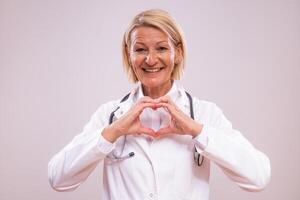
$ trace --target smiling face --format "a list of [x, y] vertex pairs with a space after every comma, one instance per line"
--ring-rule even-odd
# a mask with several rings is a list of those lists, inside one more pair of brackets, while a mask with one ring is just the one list
[[138, 79], [142, 84], [144, 91], [152, 91], [155, 93], [166, 93], [171, 87], [171, 75], [174, 67], [175, 49], [173, 44], [167, 34], [157, 28], [142, 26], [134, 29], [131, 34], [130, 39], [129, 53], [130, 61], [132, 67]]

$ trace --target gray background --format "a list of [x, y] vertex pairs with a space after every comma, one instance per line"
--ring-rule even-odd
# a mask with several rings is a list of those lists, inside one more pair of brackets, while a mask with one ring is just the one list
[[60, 193], [53, 191], [49, 186], [47, 178], [47, 165], [50, 158], [80, 132], [98, 106], [110, 100], [120, 98], [132, 88], [122, 68], [120, 47], [122, 35], [129, 22], [137, 12], [150, 8], [160, 8], [168, 10], [175, 18], [184, 30], [188, 47], [188, 56], [187, 65], [182, 82], [188, 92], [200, 98], [215, 102], [220, 106], [235, 128], [240, 130], [256, 147], [264, 152], [270, 157], [272, 169], [272, 179], [265, 191], [258, 193], [244, 192], [228, 179], [217, 167], [213, 166], [211, 181], [211, 200], [233, 199], [240, 200], [283, 200], [300, 200], [299, 186], [300, 182], [299, 130], [300, 98], [299, 90], [300, 76], [300, 1], [263, 1], [259, 0], [237, 1], [141, 1], [70, 1], [0, 0], [0, 132], [1, 136], [0, 145], [0, 200], [22, 200], [64, 200], [99, 199], [101, 188], [101, 165], [83, 185], [74, 192]]

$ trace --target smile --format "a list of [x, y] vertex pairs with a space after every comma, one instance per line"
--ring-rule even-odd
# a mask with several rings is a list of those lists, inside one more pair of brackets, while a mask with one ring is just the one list
[[143, 68], [142, 67], [143, 71], [150, 73], [153, 73], [161, 71], [163, 68], [163, 67], [159, 68]]

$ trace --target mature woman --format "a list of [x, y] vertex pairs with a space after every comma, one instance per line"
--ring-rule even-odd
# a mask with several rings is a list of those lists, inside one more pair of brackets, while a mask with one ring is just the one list
[[69, 144], [53, 157], [49, 164], [49, 178], [51, 186], [58, 191], [66, 191], [75, 189], [84, 181], [100, 162], [104, 162], [103, 183], [104, 189], [101, 200], [134, 200], [155, 199], [168, 200], [172, 199], [207, 200], [209, 196], [209, 186], [210, 162], [213, 162], [221, 168], [226, 175], [240, 187], [249, 191], [258, 191], [264, 189], [270, 178], [270, 165], [268, 157], [256, 149], [244, 138], [240, 132], [232, 128], [231, 124], [215, 104], [192, 97], [185, 91], [178, 81], [183, 70], [185, 58], [185, 44], [182, 33], [175, 22], [167, 12], [160, 10], [148, 10], [136, 15], [124, 36], [123, 43], [123, 58], [126, 71], [133, 82], [137, 82], [137, 87], [122, 99], [101, 105], [84, 128], [83, 132], [75, 137]]

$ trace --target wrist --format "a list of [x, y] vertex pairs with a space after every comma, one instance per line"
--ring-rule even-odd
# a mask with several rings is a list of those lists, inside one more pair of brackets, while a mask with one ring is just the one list
[[106, 127], [105, 127], [102, 132], [102, 136], [107, 140], [112, 143], [114, 143], [119, 137], [119, 135], [117, 129], [111, 125], [110, 125]]
[[191, 136], [194, 138], [198, 136], [200, 134], [201, 134], [203, 128], [203, 124], [202, 124], [195, 122], [195, 124], [192, 129], [191, 132]]

